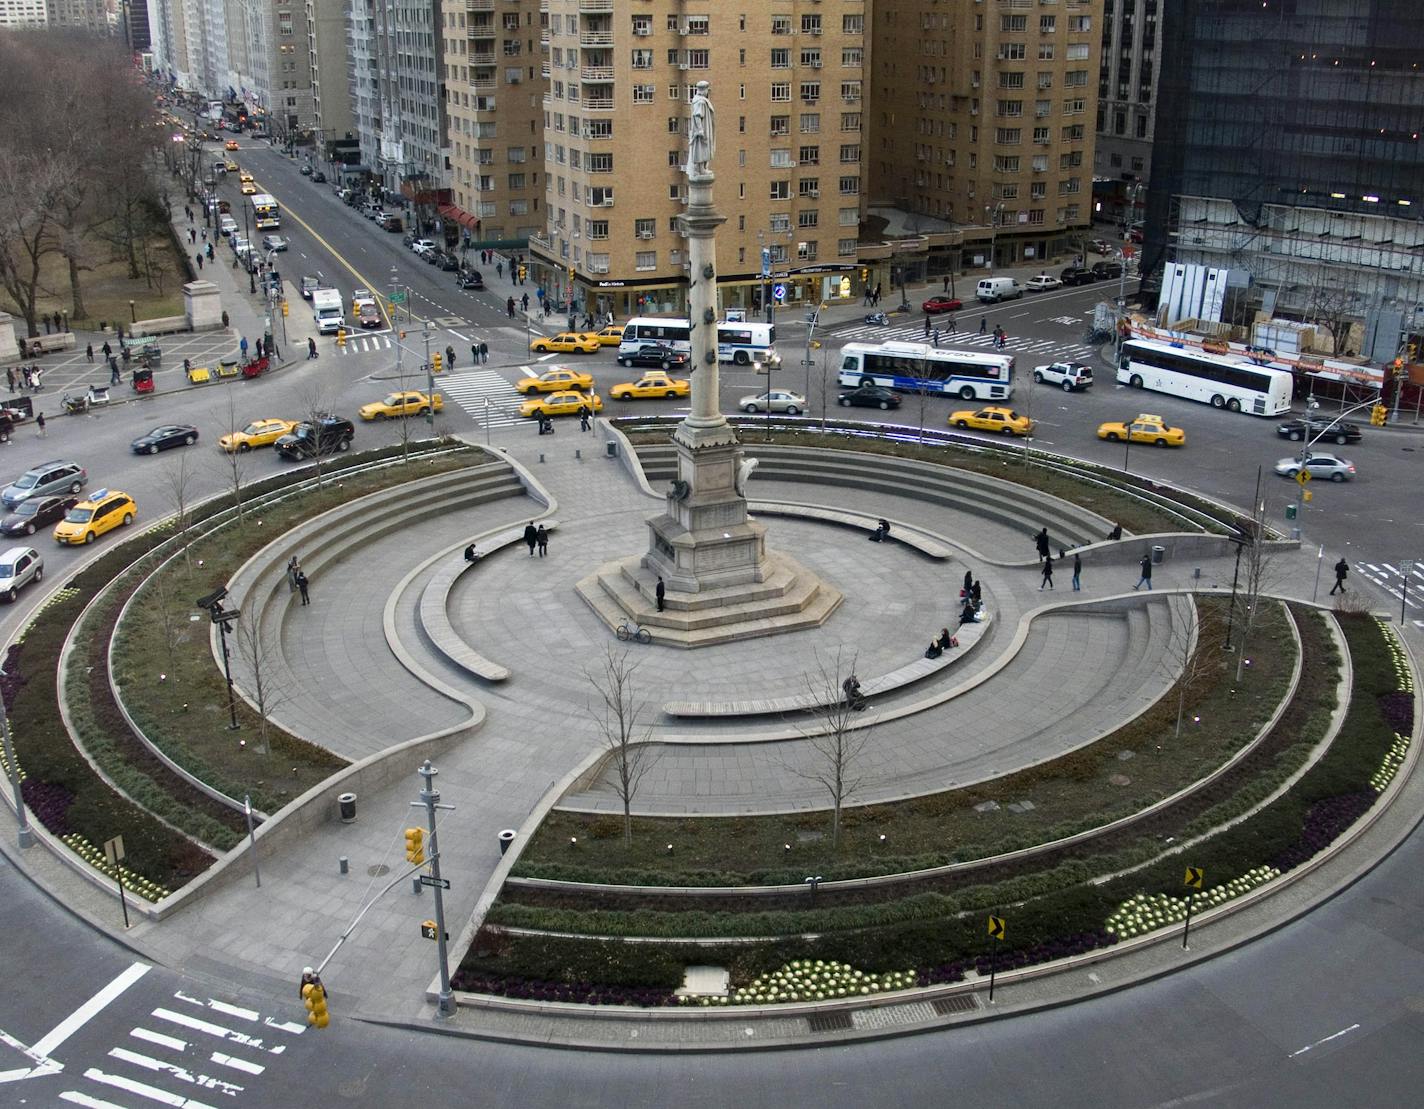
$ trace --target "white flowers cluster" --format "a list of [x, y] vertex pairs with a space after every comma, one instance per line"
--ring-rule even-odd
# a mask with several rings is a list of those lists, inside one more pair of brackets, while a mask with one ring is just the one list
[[765, 1005], [779, 1003], [819, 1001], [868, 995], [912, 988], [917, 985], [918, 975], [912, 970], [875, 975], [862, 972], [845, 963], [816, 960], [799, 960], [790, 963], [776, 971], [758, 978], [749, 985], [736, 990], [730, 998], [700, 999], [701, 1004]]
[[[111, 878], [118, 878], [115, 866], [108, 861], [104, 852], [78, 833], [71, 833], [63, 837], [63, 842], [89, 865]], [[168, 896], [171, 891], [119, 865], [117, 869], [121, 875], [124, 888], [139, 895], [150, 902], [156, 902]]]
[[27, 776], [22, 767], [11, 768], [8, 760], [5, 755], [3, 746], [0, 746], [0, 769], [3, 769], [5, 780], [13, 780], [18, 773], [18, 780], [22, 783], [25, 781]]
[[1409, 746], [1409, 740], [1395, 732], [1395, 741], [1383, 758], [1380, 767], [1370, 779], [1370, 784], [1376, 793], [1382, 793], [1390, 783], [1405, 759]]
[[[1121, 905], [1108, 919], [1105, 928], [1123, 940], [1181, 923], [1186, 919], [1187, 899], [1163, 894], [1137, 894]], [[1225, 903], [1279, 876], [1281, 872], [1277, 868], [1262, 866], [1253, 869], [1227, 883], [1193, 895], [1193, 912], [1198, 913]]]
[[1399, 639], [1397, 631], [1392, 623], [1376, 618], [1378, 624], [1388, 644], [1399, 689], [1409, 694], [1414, 692], [1412, 668], [1409, 663], [1409, 658]]

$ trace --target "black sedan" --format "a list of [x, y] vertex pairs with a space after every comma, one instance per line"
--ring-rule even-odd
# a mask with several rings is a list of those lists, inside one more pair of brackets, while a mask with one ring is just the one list
[[481, 290], [485, 288], [482, 275], [479, 271], [466, 269], [460, 272], [457, 283], [459, 288]]
[[191, 425], [174, 424], [155, 427], [147, 434], [132, 441], [131, 447], [135, 454], [156, 454], [160, 451], [180, 446], [191, 445], [197, 442], [199, 434], [198, 429]]
[[685, 367], [689, 364], [689, 354], [672, 347], [660, 344], [646, 344], [630, 354], [618, 356], [617, 362], [622, 365], [660, 368], [666, 370]]
[[1341, 445], [1358, 442], [1362, 439], [1362, 433], [1358, 425], [1344, 421], [1335, 422], [1332, 427], [1332, 420], [1317, 417], [1312, 418], [1291, 420], [1278, 425], [1277, 433], [1280, 437], [1295, 441], [1301, 441], [1307, 438], [1314, 440], [1318, 435], [1325, 441], [1331, 441]]
[[442, 271], [453, 272], [460, 270], [460, 263], [459, 259], [455, 254], [447, 252], [442, 252], [436, 263]]
[[0, 520], [0, 534], [10, 537], [35, 534], [39, 528], [51, 526], [61, 520], [70, 509], [78, 502], [78, 498], [72, 497], [38, 497], [19, 503], [13, 511]]
[[901, 407], [902, 397], [891, 389], [872, 385], [863, 385], [856, 388], [839, 394], [838, 402], [841, 406], [848, 407], [852, 406], [877, 408], [883, 410], [895, 409]]

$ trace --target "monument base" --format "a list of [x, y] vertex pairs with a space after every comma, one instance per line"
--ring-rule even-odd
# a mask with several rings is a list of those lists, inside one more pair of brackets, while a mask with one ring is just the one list
[[657, 612], [656, 593], [657, 573], [645, 566], [638, 555], [607, 563], [575, 585], [579, 594], [599, 618], [612, 629], [628, 619], [648, 629], [654, 642], [686, 649], [801, 630], [822, 625], [842, 602], [842, 594], [785, 554], [772, 551], [765, 555], [761, 579], [685, 592], [667, 588], [662, 612]]

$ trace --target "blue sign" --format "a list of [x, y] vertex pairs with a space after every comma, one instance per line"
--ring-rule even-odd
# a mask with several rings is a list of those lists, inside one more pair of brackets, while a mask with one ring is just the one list
[[771, 271], [771, 252], [769, 248], [763, 247], [761, 250], [761, 275], [764, 279], [769, 276]]
[[787, 289], [784, 283], [775, 283], [772, 287], [773, 297], [779, 302], [785, 301]]

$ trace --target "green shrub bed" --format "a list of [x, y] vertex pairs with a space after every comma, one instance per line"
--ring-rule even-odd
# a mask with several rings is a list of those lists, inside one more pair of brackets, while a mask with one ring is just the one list
[[[971, 968], [985, 974], [993, 957], [1002, 971], [1109, 946], [1123, 937], [1170, 925], [1184, 916], [1183, 867], [1203, 867], [1207, 881], [1199, 906], [1221, 905], [1312, 859], [1372, 807], [1407, 746], [1413, 729], [1412, 679], [1392, 628], [1366, 616], [1343, 616], [1340, 620], [1356, 678], [1345, 717], [1332, 744], [1291, 790], [1251, 816], [1178, 854], [1164, 855], [1160, 828], [1146, 834], [1151, 864], [1107, 881], [1087, 880], [1112, 871], [1100, 855], [1060, 863], [1057, 867], [963, 888], [949, 896], [921, 890], [892, 902], [778, 909], [762, 903], [761, 912], [738, 911], [739, 906], [698, 914], [695, 925], [708, 937], [765, 936], [757, 943], [696, 945], [687, 941], [692, 913], [633, 910], [620, 914], [540, 907], [543, 917], [525, 912], [532, 907], [501, 901], [492, 912], [458, 970], [459, 988], [541, 999], [560, 984], [579, 986], [562, 999], [643, 1005], [638, 990], [671, 995], [687, 963], [725, 965], [736, 989], [804, 960], [836, 961], [870, 974], [885, 974], [913, 968], [918, 984], [954, 980]], [[1280, 721], [1315, 733], [1254, 752], [1251, 760], [1267, 758], [1283, 778], [1318, 740], [1323, 706], [1317, 702]], [[642, 935], [671, 936], [662, 943], [621, 943], [605, 938], [504, 932], [507, 927], [565, 927], [571, 931], [612, 931], [592, 922], [597, 916]], [[1321, 617], [1299, 613], [1306, 660], [1329, 661]], [[986, 935], [985, 910], [1007, 919], [1007, 939], [998, 945]], [[1301, 690], [1334, 689], [1321, 671], [1306, 670], [1319, 677]], [[1193, 821], [1220, 812], [1225, 801], [1193, 813]]]

